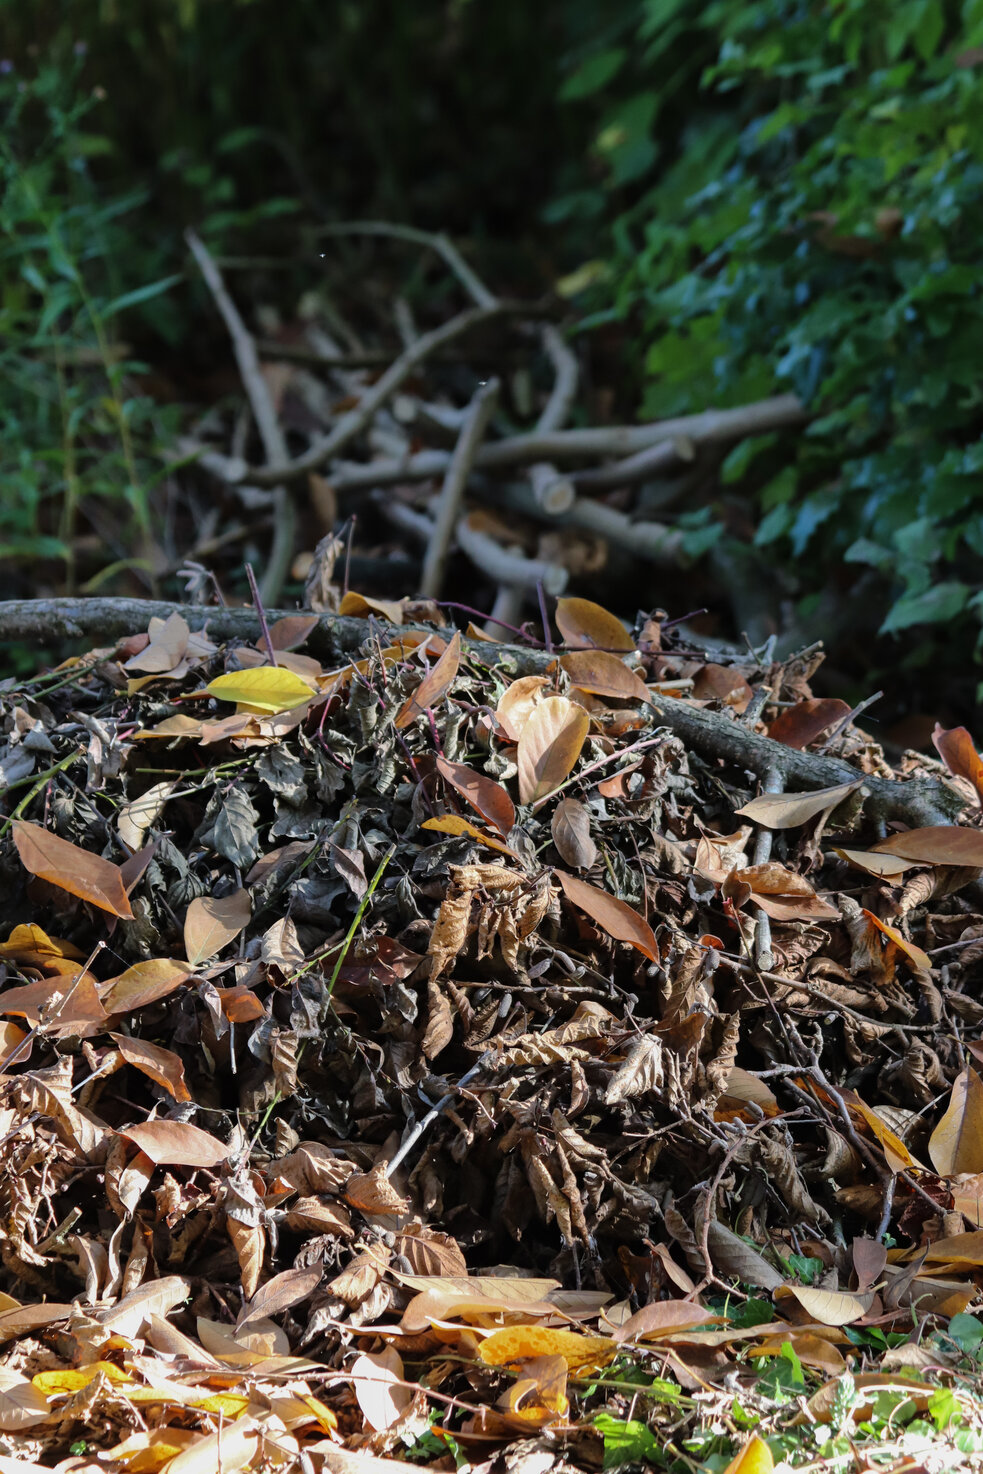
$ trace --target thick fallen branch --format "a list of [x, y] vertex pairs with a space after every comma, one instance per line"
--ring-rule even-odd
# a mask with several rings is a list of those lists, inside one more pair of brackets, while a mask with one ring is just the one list
[[[305, 453], [293, 460], [271, 467], [245, 467], [241, 479], [263, 488], [296, 480], [322, 468], [366, 428], [376, 413], [415, 370], [435, 351], [478, 326], [521, 310], [517, 305], [503, 302], [486, 307], [468, 309], [446, 323], [419, 338], [405, 350], [365, 393], [356, 407], [342, 416], [328, 433], [315, 441]], [[449, 455], [441, 469], [449, 462]]]
[[[151, 617], [181, 613], [193, 630], [206, 627], [214, 639], [256, 639], [260, 624], [253, 608], [230, 609], [119, 598], [63, 598], [0, 602], [0, 641], [29, 641], [44, 649], [64, 639], [88, 639], [100, 644], [146, 630]], [[750, 730], [731, 715], [689, 705], [685, 701], [666, 698], [652, 705], [654, 725], [670, 729], [705, 759], [719, 759], [763, 778], [770, 770], [780, 777], [787, 791], [822, 789], [857, 780], [858, 770], [841, 760], [792, 749]], [[913, 826], [954, 823], [965, 801], [950, 786], [931, 780], [900, 781], [864, 776], [868, 814], [878, 819], [897, 819]], [[312, 653], [335, 658], [356, 651], [382, 623], [323, 613], [307, 642]], [[555, 659], [547, 652], [524, 647], [474, 642], [473, 652], [483, 665], [502, 664], [517, 674], [542, 673]], [[270, 610], [266, 615], [270, 622], [297, 610]]]
[[[614, 426], [529, 433], [485, 444], [475, 457], [475, 470], [498, 471], [541, 461], [570, 463], [613, 456], [629, 457], [667, 440], [697, 446], [805, 423], [809, 416], [795, 396], [785, 395], [729, 410], [715, 410], [639, 426]], [[405, 481], [421, 481], [444, 474], [452, 453], [445, 450], [428, 450], [397, 458], [382, 458], [363, 464], [348, 464], [332, 471], [332, 484], [338, 493], [365, 490]], [[678, 449], [653, 459], [645, 474], [665, 469], [680, 453]], [[243, 468], [242, 478], [260, 485], [265, 484], [253, 468]]]

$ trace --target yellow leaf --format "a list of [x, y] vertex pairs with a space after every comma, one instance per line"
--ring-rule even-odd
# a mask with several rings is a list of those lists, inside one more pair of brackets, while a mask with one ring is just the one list
[[25, 954], [41, 954], [82, 961], [85, 955], [71, 943], [55, 938], [49, 937], [41, 927], [35, 924], [18, 924], [11, 930], [6, 942], [0, 944], [0, 957], [12, 957], [25, 961]]
[[570, 1370], [603, 1367], [613, 1360], [619, 1350], [618, 1344], [610, 1338], [584, 1335], [570, 1331], [534, 1325], [520, 1325], [495, 1331], [480, 1344], [479, 1355], [484, 1364], [495, 1366], [509, 1366], [528, 1359], [550, 1356], [561, 1356]]
[[248, 670], [227, 673], [211, 681], [205, 690], [208, 694], [220, 699], [233, 702], [263, 713], [277, 713], [296, 707], [311, 699], [315, 692], [310, 684], [292, 671], [281, 667], [265, 666]]
[[947, 1109], [930, 1137], [927, 1151], [936, 1170], [942, 1177], [963, 1173], [983, 1173], [983, 1082], [975, 1070], [968, 1067], [955, 1079]]
[[901, 1140], [871, 1108], [867, 1106], [855, 1092], [843, 1088], [839, 1093], [846, 1104], [861, 1117], [881, 1146], [888, 1166], [892, 1172], [896, 1173], [913, 1169], [924, 1170], [923, 1166], [910, 1152]]
[[509, 847], [498, 840], [486, 834], [463, 817], [455, 815], [445, 815], [424, 821], [421, 827], [425, 829], [457, 836], [465, 834], [492, 849], [510, 856], [515, 854]]
[[131, 1384], [135, 1379], [111, 1362], [99, 1361], [77, 1369], [52, 1370], [36, 1374], [32, 1379], [32, 1384], [41, 1391], [50, 1396], [73, 1394], [86, 1387], [100, 1374], [104, 1374], [109, 1381], [115, 1384]]
[[873, 926], [890, 940], [906, 956], [916, 969], [927, 972], [931, 970], [931, 960], [925, 952], [914, 944], [908, 941], [897, 929], [882, 921], [871, 911], [864, 909], [863, 914]]
[[238, 1394], [226, 1392], [214, 1394], [191, 1404], [197, 1410], [206, 1412], [217, 1413], [229, 1418], [236, 1418], [246, 1411], [250, 1404], [251, 1398]]
[[755, 1433], [742, 1450], [727, 1467], [723, 1474], [771, 1474], [774, 1469], [774, 1462], [769, 1446]]

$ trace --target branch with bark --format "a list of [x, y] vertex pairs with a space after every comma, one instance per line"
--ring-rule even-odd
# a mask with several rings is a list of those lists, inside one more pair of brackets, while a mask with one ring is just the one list
[[[204, 629], [216, 640], [254, 640], [260, 632], [259, 617], [253, 608], [232, 609], [117, 598], [65, 598], [0, 602], [0, 641], [28, 641], [42, 648], [66, 640], [94, 640], [103, 644], [146, 630], [151, 617], [165, 618], [178, 611], [193, 629]], [[750, 729], [728, 712], [717, 712], [669, 698], [651, 702], [653, 727], [672, 731], [705, 760], [716, 760], [762, 777], [773, 772], [787, 791], [812, 790], [857, 781], [858, 770], [842, 760], [790, 748]], [[913, 826], [954, 823], [965, 802], [948, 784], [923, 779], [893, 780], [862, 775], [868, 814], [879, 819], [897, 819]], [[322, 613], [307, 642], [313, 654], [336, 659], [356, 651], [379, 631], [379, 622]], [[548, 669], [555, 658], [547, 652], [514, 645], [465, 642], [483, 666], [499, 665], [516, 674], [538, 674]], [[266, 616], [271, 622], [297, 610], [269, 610]]]

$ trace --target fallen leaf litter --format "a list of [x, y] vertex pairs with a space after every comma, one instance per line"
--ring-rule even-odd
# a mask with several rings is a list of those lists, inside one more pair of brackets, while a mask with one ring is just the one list
[[[874, 741], [808, 688], [816, 654], [778, 664], [710, 656], [644, 617], [635, 635], [589, 600], [559, 600], [560, 653], [511, 651], [447, 627], [434, 606], [402, 608], [397, 628], [355, 597], [343, 614], [369, 615], [362, 650], [332, 668], [302, 649], [317, 620], [295, 615], [272, 625], [271, 643], [216, 645], [177, 613], [37, 680], [3, 684], [8, 817], [2, 839], [1, 1162], [0, 1428], [12, 1453], [51, 1464], [78, 1427], [105, 1469], [340, 1467], [351, 1450], [389, 1457], [429, 1434], [431, 1460], [456, 1439], [473, 1460], [544, 1435], [575, 1464], [597, 1467], [596, 1412], [635, 1404], [596, 1379], [628, 1350], [678, 1389], [646, 1412], [666, 1438], [682, 1435], [696, 1401], [735, 1375], [751, 1400], [758, 1365], [787, 1343], [821, 1379], [862, 1367], [850, 1329], [911, 1330], [913, 1309], [941, 1324], [973, 1303], [983, 1278], [983, 1047], [980, 761], [966, 732], [937, 733], [943, 764], [908, 753], [894, 771]], [[843, 782], [765, 793], [739, 755], [767, 735], [801, 755], [839, 723], [833, 747]], [[961, 823], [902, 824], [895, 798], [940, 782]], [[752, 1437], [730, 1465], [741, 1474], [773, 1467], [767, 1445]], [[731, 724], [721, 750], [701, 741], [705, 712]], [[731, 1314], [749, 1298], [768, 1307], [759, 1325]]]

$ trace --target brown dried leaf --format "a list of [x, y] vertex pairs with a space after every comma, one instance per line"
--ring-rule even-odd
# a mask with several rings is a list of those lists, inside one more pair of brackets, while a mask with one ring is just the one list
[[286, 615], [272, 623], [269, 628], [270, 640], [275, 650], [284, 651], [296, 649], [303, 644], [319, 623], [318, 615]]
[[807, 793], [762, 795], [734, 812], [737, 816], [750, 819], [771, 829], [782, 830], [798, 827], [817, 815], [831, 810], [861, 787], [863, 779]]
[[578, 759], [589, 729], [590, 719], [584, 709], [564, 697], [547, 697], [535, 708], [524, 725], [518, 741], [517, 758], [520, 803], [531, 805], [554, 791], [570, 774]]
[[427, 1228], [409, 1227], [397, 1236], [396, 1251], [410, 1263], [412, 1272], [418, 1275], [467, 1276], [467, 1265], [459, 1245], [450, 1235], [433, 1231]]
[[567, 899], [588, 915], [611, 937], [634, 946], [653, 962], [660, 961], [658, 945], [652, 929], [642, 916], [629, 905], [606, 892], [562, 871], [557, 870], [556, 875]]
[[983, 866], [983, 831], [956, 825], [940, 825], [914, 829], [890, 835], [873, 846], [873, 853], [888, 854], [921, 863], [978, 867]]
[[843, 719], [851, 710], [847, 703], [837, 698], [809, 698], [784, 711], [768, 728], [769, 737], [789, 747], [801, 750], [817, 739], [826, 729]]
[[741, 672], [732, 666], [724, 666], [711, 662], [703, 666], [694, 679], [693, 696], [699, 700], [715, 700], [742, 712], [750, 701], [753, 693], [749, 684]]
[[554, 844], [563, 860], [579, 869], [589, 869], [595, 862], [598, 853], [590, 832], [590, 814], [588, 809], [576, 799], [567, 797], [560, 800], [554, 812], [551, 823], [551, 832]]
[[214, 1168], [228, 1159], [230, 1148], [212, 1135], [189, 1123], [176, 1121], [156, 1120], [121, 1128], [119, 1134], [134, 1142], [156, 1165], [182, 1165], [192, 1168]]
[[646, 1305], [614, 1330], [613, 1337], [617, 1343], [640, 1340], [656, 1340], [675, 1331], [703, 1325], [725, 1323], [726, 1317], [717, 1315], [694, 1302], [683, 1300], [661, 1300]]
[[442, 903], [432, 930], [428, 951], [431, 961], [431, 981], [436, 982], [442, 974], [452, 966], [467, 939], [471, 905], [473, 897], [469, 888], [450, 893]]
[[573, 649], [592, 648], [613, 651], [631, 651], [635, 648], [633, 640], [620, 620], [596, 603], [582, 598], [565, 597], [558, 599], [555, 616], [556, 623], [567, 646]]
[[649, 703], [650, 694], [640, 676], [615, 655], [601, 650], [578, 650], [561, 657], [560, 664], [569, 677], [572, 685], [591, 694], [615, 699]]
[[379, 1163], [367, 1173], [356, 1173], [349, 1178], [343, 1193], [344, 1201], [362, 1213], [388, 1215], [401, 1214], [407, 1211], [410, 1205], [408, 1200], [402, 1197], [386, 1175], [386, 1163]]
[[184, 944], [189, 963], [194, 967], [214, 956], [245, 929], [251, 917], [251, 902], [246, 889], [239, 889], [224, 897], [197, 897], [189, 904], [184, 925]]
[[121, 919], [132, 920], [133, 915], [118, 866], [62, 839], [36, 824], [13, 820], [14, 842], [23, 865], [32, 874]]
[[404, 703], [394, 720], [396, 729], [403, 729], [429, 708], [433, 707], [444, 697], [457, 675], [460, 663], [461, 645], [460, 633], [456, 631], [445, 650], [431, 670], [426, 674], [418, 687]]
[[937, 722], [932, 735], [932, 741], [952, 774], [966, 779], [973, 785], [979, 801], [983, 804], [983, 762], [976, 750], [971, 734], [964, 726], [946, 730]]
[[833, 852], [845, 860], [854, 867], [880, 878], [892, 878], [903, 873], [914, 866], [918, 862], [911, 860], [906, 860], [894, 855], [877, 853], [872, 851], [859, 851], [834, 846]]
[[451, 762], [439, 755], [436, 760], [436, 768], [447, 783], [469, 803], [474, 810], [505, 838], [515, 823], [515, 809], [511, 799], [502, 785], [494, 780], [476, 772], [465, 764]]
[[248, 1303], [242, 1307], [236, 1322], [236, 1334], [258, 1319], [272, 1317], [308, 1298], [317, 1289], [322, 1277], [321, 1266], [307, 1268], [293, 1268], [276, 1275], [260, 1288]]
[[393, 1269], [393, 1276], [403, 1285], [417, 1293], [404, 1312], [401, 1323], [403, 1329], [412, 1332], [426, 1330], [433, 1320], [447, 1320], [455, 1317], [478, 1322], [493, 1311], [541, 1317], [555, 1315], [557, 1307], [545, 1298], [560, 1287], [557, 1280], [487, 1276], [470, 1277], [407, 1275]]
[[788, 1284], [776, 1293], [776, 1301], [793, 1297], [804, 1308], [811, 1319], [823, 1325], [838, 1326], [850, 1324], [866, 1315], [874, 1303], [875, 1295], [871, 1290], [863, 1294], [854, 1292], [838, 1291], [798, 1284]]
[[189, 1102], [192, 1098], [185, 1081], [183, 1060], [172, 1051], [144, 1040], [110, 1032], [109, 1037], [114, 1041], [123, 1059], [163, 1087], [178, 1102]]
[[974, 1174], [983, 1172], [983, 1081], [974, 1069], [967, 1067], [954, 1081], [947, 1109], [929, 1139], [928, 1152], [936, 1171], [945, 1178], [959, 1173]]
[[150, 640], [143, 650], [126, 661], [125, 669], [154, 674], [166, 674], [177, 666], [187, 651], [190, 634], [190, 628], [182, 616], [175, 611], [165, 620], [155, 616], [150, 621], [148, 629]]

